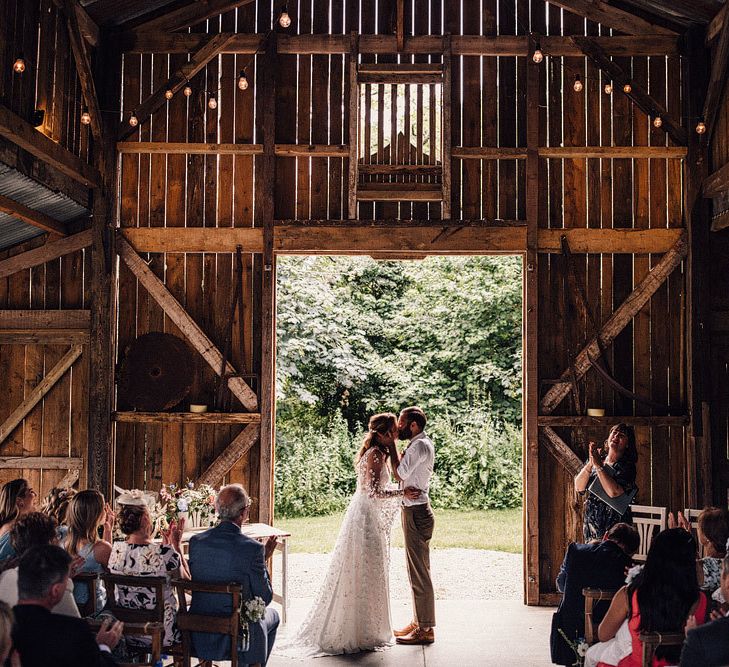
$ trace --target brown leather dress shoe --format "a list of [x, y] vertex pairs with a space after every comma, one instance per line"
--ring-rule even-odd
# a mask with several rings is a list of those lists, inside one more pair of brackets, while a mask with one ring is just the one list
[[414, 631], [418, 627], [415, 622], [411, 622], [405, 627], [399, 630], [394, 630], [393, 633], [395, 637], [403, 637], [408, 635]]
[[396, 638], [397, 644], [415, 645], [433, 644], [434, 640], [434, 632], [432, 628], [427, 631], [417, 626], [410, 634]]

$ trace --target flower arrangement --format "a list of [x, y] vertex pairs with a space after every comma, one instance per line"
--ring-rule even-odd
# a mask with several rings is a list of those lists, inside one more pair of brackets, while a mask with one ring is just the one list
[[243, 651], [249, 650], [250, 644], [249, 623], [256, 623], [263, 619], [266, 611], [266, 604], [260, 596], [256, 596], [248, 601], [242, 599], [240, 613], [240, 631]]
[[562, 629], [559, 627], [559, 632], [575, 654], [575, 662], [572, 663], [572, 667], [583, 667], [585, 656], [589, 647], [588, 643], [582, 637], [575, 640], [570, 640]]
[[208, 527], [214, 525], [216, 518], [214, 503], [215, 499], [215, 490], [209, 485], [205, 484], [195, 487], [194, 483], [188, 480], [186, 484], [179, 486], [173, 483], [168, 485], [163, 484], [159, 492], [159, 497], [167, 523], [180, 518], [187, 518], [191, 527]]

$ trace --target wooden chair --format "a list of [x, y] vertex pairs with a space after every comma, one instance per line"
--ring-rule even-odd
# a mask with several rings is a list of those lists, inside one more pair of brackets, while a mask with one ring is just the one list
[[[119, 667], [157, 667], [161, 659], [162, 643], [164, 628], [163, 623], [151, 622], [141, 624], [133, 623], [125, 623], [122, 634], [125, 636], [149, 636], [151, 644], [149, 651], [146, 656], [141, 662], [128, 663], [118, 662]], [[94, 632], [98, 632], [104, 620], [96, 619], [89, 619], [88, 622]]]
[[651, 667], [653, 662], [653, 657], [658, 646], [679, 646], [683, 644], [686, 636], [682, 633], [668, 633], [653, 632], [649, 633], [640, 633], [639, 638], [642, 644], [642, 667]]
[[696, 541], [698, 548], [698, 558], [701, 559], [704, 557], [704, 550], [703, 545], [699, 542], [697, 533], [698, 529], [698, 517], [702, 512], [704, 510], [698, 509], [685, 508], [683, 511], [684, 516], [691, 526], [691, 531]]
[[[236, 583], [224, 584], [216, 584], [177, 579], [172, 582], [176, 588], [180, 606], [177, 618], [177, 625], [182, 635], [182, 659], [181, 663], [183, 667], [190, 667], [192, 655], [191, 632], [202, 632], [226, 634], [230, 636], [231, 646], [230, 661], [231, 667], [238, 667], [238, 643], [240, 619], [239, 614], [241, 595], [241, 585]], [[208, 593], [227, 594], [232, 596], [232, 612], [227, 615], [194, 614], [189, 612], [187, 593]], [[201, 661], [199, 665], [210, 665], [211, 661]]]
[[593, 613], [595, 604], [600, 601], [611, 601], [617, 590], [607, 590], [592, 588], [583, 588], [582, 592], [585, 602], [585, 640], [590, 646], [597, 641], [597, 625], [593, 620]]
[[633, 557], [634, 561], [645, 562], [650, 545], [654, 536], [666, 528], [667, 520], [667, 508], [653, 506], [631, 505], [633, 519], [633, 523], [639, 534], [640, 540], [639, 550]]
[[97, 608], [97, 588], [100, 584], [98, 573], [80, 573], [72, 578], [74, 586], [83, 585], [87, 587], [89, 592], [87, 602], [82, 604], [77, 604], [81, 617], [87, 617], [94, 616], [99, 610]]

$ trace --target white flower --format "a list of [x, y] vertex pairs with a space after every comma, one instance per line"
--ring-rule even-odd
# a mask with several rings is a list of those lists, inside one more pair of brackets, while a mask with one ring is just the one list
[[266, 605], [264, 601], [260, 596], [257, 596], [252, 599], [245, 602], [245, 615], [247, 619], [252, 622], [258, 622], [264, 617], [266, 609]]
[[635, 565], [628, 570], [627, 575], [625, 581], [626, 584], [630, 585], [640, 573], [643, 569], [643, 565]]
[[178, 511], [183, 512], [187, 512], [189, 507], [188, 504], [187, 500], [183, 498], [179, 498], [177, 502], [177, 507]]
[[586, 641], [583, 641], [579, 642], [576, 648], [576, 652], [579, 657], [584, 657], [586, 654], [589, 647], [589, 646]]

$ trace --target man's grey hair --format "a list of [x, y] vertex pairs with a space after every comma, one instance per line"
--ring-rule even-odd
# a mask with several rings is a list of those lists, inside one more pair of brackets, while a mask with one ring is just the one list
[[238, 518], [243, 510], [250, 505], [250, 499], [248, 494], [241, 484], [229, 484], [221, 488], [216, 499], [216, 506], [220, 520], [234, 520]]

